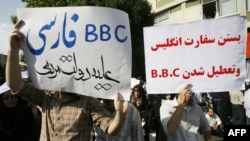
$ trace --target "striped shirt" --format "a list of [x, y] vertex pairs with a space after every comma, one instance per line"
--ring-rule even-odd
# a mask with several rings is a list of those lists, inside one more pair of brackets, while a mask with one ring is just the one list
[[30, 84], [26, 83], [24, 87], [18, 94], [27, 100], [35, 104], [40, 106], [42, 109], [42, 125], [41, 130], [40, 141], [91, 141], [91, 132], [93, 128], [93, 124], [100, 127], [105, 133], [112, 120], [111, 116], [107, 110], [102, 106], [98, 99], [86, 96], [73, 94], [64, 93], [60, 93], [60, 100], [54, 98], [53, 95], [44, 91], [35, 88]]
[[127, 111], [126, 119], [122, 128], [119, 133], [115, 136], [111, 136], [103, 132], [99, 127], [95, 127], [96, 135], [96, 141], [144, 141], [143, 129], [142, 128], [140, 114], [138, 110], [132, 105], [134, 104], [129, 103], [128, 112]]

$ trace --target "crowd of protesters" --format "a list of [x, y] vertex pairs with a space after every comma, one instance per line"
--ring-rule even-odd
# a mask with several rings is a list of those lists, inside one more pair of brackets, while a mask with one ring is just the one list
[[[150, 134], [156, 132], [156, 141], [171, 141], [186, 140], [188, 137], [195, 141], [201, 141], [201, 133], [206, 141], [211, 141], [211, 134], [217, 136], [222, 136], [223, 132], [223, 125], [231, 124], [234, 125], [250, 125], [250, 100], [249, 81], [246, 80], [245, 89], [241, 91], [194, 93], [189, 89], [189, 84], [185, 85], [178, 94], [151, 94], [147, 93], [146, 84], [140, 77], [139, 83], [131, 88], [130, 101], [124, 101], [119, 99], [120, 94], [116, 93], [116, 98], [112, 100], [99, 99], [70, 93], [53, 91], [46, 91], [40, 90], [34, 87], [31, 82], [24, 81], [20, 75], [21, 71], [19, 67], [19, 52], [23, 35], [19, 30], [23, 23], [20, 20], [15, 26], [11, 34], [10, 41], [10, 50], [7, 57], [6, 72], [6, 78], [7, 84], [11, 88], [0, 92], [0, 141], [12, 141], [23, 140], [27, 141], [50, 140], [92, 140], [101, 141], [109, 140], [144, 141], [150, 141]], [[192, 127], [190, 123], [195, 123]], [[187, 137], [185, 133], [189, 133]]]
[[[150, 141], [154, 132], [156, 135], [154, 138], [155, 141], [160, 141], [173, 140], [167, 136], [171, 136], [169, 129], [165, 129], [166, 124], [163, 117], [161, 117], [162, 111], [160, 111], [162, 104], [166, 106], [166, 101], [173, 101], [178, 98], [178, 94], [148, 94], [145, 85], [139, 83], [131, 88], [131, 95], [129, 103], [131, 104], [128, 109], [131, 109], [131, 113], [126, 116], [126, 125], [125, 129], [121, 129], [121, 131], [127, 131], [117, 135], [113, 140], [122, 139], [127, 140], [128, 136], [132, 140]], [[211, 135], [223, 137], [223, 125], [249, 125], [250, 118], [249, 114], [250, 109], [249, 102], [243, 102], [249, 100], [250, 94], [248, 80], [246, 83], [246, 89], [243, 91], [234, 91], [215, 93], [207, 93], [193, 94], [193, 100], [200, 108], [203, 112], [211, 128]], [[4, 141], [14, 141], [20, 139], [24, 139], [28, 141], [38, 141], [40, 137], [42, 112], [38, 106], [28, 102], [22, 97], [12, 95], [10, 89], [5, 91], [1, 91], [0, 100], [0, 139]], [[97, 126], [92, 130], [96, 133], [92, 135], [92, 140], [112, 140], [113, 136], [110, 136]], [[113, 114], [115, 113], [115, 107], [109, 103], [110, 107], [106, 104], [105, 108]], [[101, 104], [106, 102], [98, 100]], [[99, 138], [104, 135], [106, 139]], [[172, 106], [168, 105], [169, 109]], [[111, 103], [115, 102], [111, 100]], [[134, 130], [127, 130], [132, 129]]]

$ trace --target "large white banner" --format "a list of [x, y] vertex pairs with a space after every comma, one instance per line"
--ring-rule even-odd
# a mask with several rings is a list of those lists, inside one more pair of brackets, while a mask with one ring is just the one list
[[162, 26], [144, 27], [144, 34], [145, 55], [146, 65], [146, 70], [147, 90], [149, 94], [166, 93], [177, 93], [182, 86], [186, 83], [191, 83], [193, 92], [217, 92], [222, 91], [237, 90], [241, 89], [246, 76], [245, 59], [246, 38], [247, 32], [246, 17], [232, 17], [230, 18], [226, 18], [206, 20], [199, 21], [181, 24], [171, 24]]
[[25, 58], [27, 62], [29, 75], [31, 78], [33, 84], [40, 89], [55, 90], [71, 92], [95, 97], [113, 99], [116, 91], [118, 91], [122, 94], [124, 99], [129, 100], [130, 94], [131, 64], [131, 43], [130, 28], [128, 14], [120, 10], [109, 8], [85, 6], [87, 7], [68, 7], [46, 8], [22, 8], [17, 10], [18, 18], [24, 20], [25, 24], [21, 31], [25, 34], [26, 38], [24, 50]]

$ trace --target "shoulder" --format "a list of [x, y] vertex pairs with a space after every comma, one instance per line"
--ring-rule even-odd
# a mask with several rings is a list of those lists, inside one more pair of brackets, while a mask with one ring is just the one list
[[138, 113], [139, 115], [139, 112], [137, 108], [131, 103], [129, 103], [128, 108], [128, 112], [126, 113], [130, 114], [134, 114]]
[[200, 105], [199, 105], [196, 103], [194, 103], [194, 106], [197, 112], [201, 112], [199, 113], [204, 114], [204, 112]]
[[207, 113], [203, 114], [206, 116], [207, 119], [209, 116]]

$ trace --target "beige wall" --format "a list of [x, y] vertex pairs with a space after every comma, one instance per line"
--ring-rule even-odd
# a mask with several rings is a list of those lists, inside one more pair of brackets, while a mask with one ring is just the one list
[[182, 7], [182, 10], [172, 13], [169, 16], [169, 23], [181, 23], [193, 21], [202, 20], [203, 18], [202, 12], [202, 8], [201, 5], [194, 6], [190, 8], [185, 8], [185, 3], [183, 3], [181, 7]]

